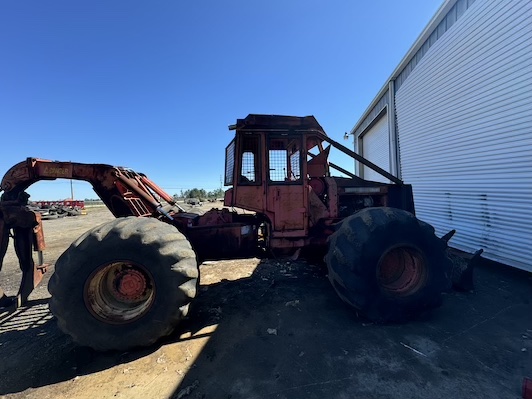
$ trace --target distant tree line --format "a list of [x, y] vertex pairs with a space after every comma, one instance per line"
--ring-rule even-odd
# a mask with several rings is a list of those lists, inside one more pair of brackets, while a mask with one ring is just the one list
[[210, 199], [223, 198], [224, 194], [224, 190], [220, 188], [212, 191], [207, 191], [203, 189], [194, 188], [189, 190], [181, 190], [180, 194], [174, 194], [174, 200], [192, 198], [197, 198], [201, 200], [206, 200]]
[[[173, 196], [174, 200], [182, 200], [190, 198], [195, 198], [199, 199], [203, 201], [207, 200], [211, 200], [224, 197], [224, 190], [220, 188], [212, 191], [207, 191], [203, 189], [194, 188], [189, 190], [181, 190], [179, 194], [174, 194]], [[93, 199], [85, 198], [85, 203], [89, 205], [96, 205], [103, 204], [103, 201], [100, 199]]]

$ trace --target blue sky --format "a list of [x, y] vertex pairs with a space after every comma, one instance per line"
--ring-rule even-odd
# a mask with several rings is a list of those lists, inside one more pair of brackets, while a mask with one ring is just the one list
[[[0, 3], [0, 131], [2, 151], [0, 173], [29, 156], [48, 159], [127, 166], [146, 174], [171, 194], [195, 187], [211, 190], [219, 188], [224, 166], [224, 149], [232, 137], [226, 126], [251, 113], [298, 115], [314, 115], [330, 136], [341, 142], [344, 131], [350, 130], [439, 7], [443, 0], [310, 1], [288, 0], [252, 1], [248, 0], [204, 1], [30, 1], [7, 0]], [[70, 181], [36, 183], [29, 190], [33, 200], [70, 197]], [[75, 197], [80, 199], [97, 197], [87, 183], [74, 182]]]

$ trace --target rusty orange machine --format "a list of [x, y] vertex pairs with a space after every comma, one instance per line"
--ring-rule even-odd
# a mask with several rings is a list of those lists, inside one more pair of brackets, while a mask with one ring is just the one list
[[[327, 136], [315, 118], [271, 115], [249, 115], [229, 127], [236, 134], [225, 150], [225, 184], [231, 187], [225, 192], [224, 209], [213, 209], [200, 216], [186, 211], [145, 175], [127, 168], [108, 165], [52, 161], [30, 158], [12, 167], [2, 179], [0, 209], [0, 260], [4, 257], [11, 233], [23, 275], [17, 303], [23, 304], [46, 270], [42, 255], [44, 239], [40, 216], [27, 208], [28, 196], [25, 191], [34, 182], [61, 178], [87, 181], [117, 219], [91, 230], [76, 240], [57, 260], [49, 285], [51, 311], [56, 316], [60, 328], [78, 343], [99, 350], [122, 349], [148, 345], [171, 332], [185, 315], [197, 291], [198, 264], [207, 259], [228, 259], [253, 255], [270, 256], [325, 255], [329, 278], [338, 296], [366, 317], [377, 322], [405, 320], [441, 304], [441, 292], [450, 286], [450, 264], [445, 252], [447, 239], [436, 238], [433, 227], [415, 218], [412, 187]], [[328, 161], [331, 149], [336, 149], [384, 176], [390, 183], [367, 181]], [[335, 177], [330, 173], [334, 168], [348, 177]], [[241, 214], [230, 207], [237, 207], [253, 212]], [[32, 249], [38, 252], [38, 262], [33, 262]], [[0, 304], [10, 304], [5, 295]]]

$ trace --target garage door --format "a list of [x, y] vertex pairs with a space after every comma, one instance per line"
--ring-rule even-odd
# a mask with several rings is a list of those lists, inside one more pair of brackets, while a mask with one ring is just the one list
[[[388, 122], [387, 113], [384, 114], [362, 137], [362, 155], [369, 160], [386, 171], [390, 171], [390, 161], [389, 138]], [[362, 177], [367, 180], [383, 182], [388, 182], [390, 181], [368, 167], [363, 166], [362, 169], [363, 172]]]

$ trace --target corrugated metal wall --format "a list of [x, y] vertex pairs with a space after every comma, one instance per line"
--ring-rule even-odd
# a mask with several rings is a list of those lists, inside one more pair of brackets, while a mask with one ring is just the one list
[[[386, 171], [390, 171], [390, 158], [389, 135], [387, 112], [384, 113], [373, 126], [368, 129], [361, 138], [362, 142], [362, 155]], [[369, 180], [383, 182], [390, 182], [386, 178], [382, 176], [368, 167], [362, 166], [363, 171], [362, 175], [364, 179]]]
[[455, 227], [458, 232], [452, 242], [453, 246], [470, 252], [480, 248], [485, 248], [485, 257], [527, 270], [532, 271], [532, 10], [532, 2], [526, 0], [476, 1], [462, 16], [428, 51], [395, 95], [401, 171], [403, 180], [413, 185], [417, 213], [420, 218], [432, 223], [440, 235]]

